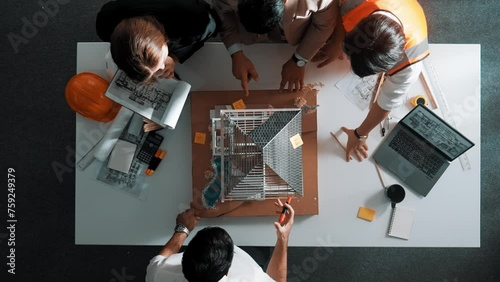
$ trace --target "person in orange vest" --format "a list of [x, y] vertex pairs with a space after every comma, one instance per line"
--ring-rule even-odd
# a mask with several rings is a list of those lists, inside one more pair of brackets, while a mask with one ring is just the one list
[[356, 129], [341, 127], [348, 136], [348, 142], [346, 148], [346, 160], [349, 161], [351, 152], [361, 161], [368, 157], [366, 140], [370, 132], [381, 122], [388, 117], [390, 111], [402, 105], [404, 101], [404, 96], [413, 82], [417, 80], [422, 69], [421, 61], [429, 55], [426, 19], [422, 8], [416, 0], [340, 0], [339, 4], [341, 17], [337, 18], [337, 24], [332, 39], [314, 56], [313, 61], [320, 62], [318, 67], [323, 67], [332, 61], [343, 57], [343, 52], [349, 57], [353, 73], [362, 77], [384, 72], [386, 77], [377, 100], [372, 107], [364, 120]]

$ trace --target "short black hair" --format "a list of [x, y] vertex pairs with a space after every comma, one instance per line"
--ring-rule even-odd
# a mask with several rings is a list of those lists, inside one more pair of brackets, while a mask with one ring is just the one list
[[227, 274], [232, 262], [234, 251], [234, 244], [230, 236], [224, 229], [217, 227], [206, 227], [198, 232], [190, 242], [184, 252], [182, 260], [182, 270], [185, 277], [189, 282], [218, 282], [223, 276]]
[[363, 77], [390, 70], [399, 62], [401, 61], [404, 55], [404, 48], [406, 41], [403, 29], [399, 23], [384, 15], [378, 14], [372, 14], [359, 22], [354, 29], [345, 35], [344, 44], [344, 49], [346, 53], [350, 58], [352, 70], [358, 76]]
[[241, 24], [243, 25], [247, 32], [262, 34], [268, 33], [278, 26], [283, 16], [284, 8], [284, 0], [238, 0], [238, 14]]

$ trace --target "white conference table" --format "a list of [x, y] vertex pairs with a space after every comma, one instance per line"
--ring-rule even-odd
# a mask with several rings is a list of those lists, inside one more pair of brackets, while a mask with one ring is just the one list
[[[330, 137], [330, 131], [337, 131], [341, 126], [356, 127], [366, 115], [348, 100], [334, 85], [348, 70], [348, 61], [338, 61], [318, 70], [312, 62], [307, 66], [306, 83], [323, 82], [317, 97], [319, 105], [317, 130], [318, 144], [319, 216], [296, 216], [289, 246], [424, 247], [480, 247], [480, 45], [467, 45], [431, 44], [431, 60], [460, 131], [476, 144], [467, 154], [471, 164], [471, 170], [463, 171], [459, 161], [454, 161], [427, 197], [421, 197], [408, 188], [405, 200], [400, 205], [417, 209], [411, 237], [408, 241], [386, 236], [391, 214], [390, 204], [386, 199], [372, 160], [345, 162], [342, 148]], [[75, 217], [75, 244], [133, 245], [163, 245], [171, 236], [177, 214], [188, 207], [191, 199], [191, 154], [190, 105], [188, 100], [175, 130], [160, 130], [165, 139], [161, 147], [169, 152], [149, 182], [150, 186], [147, 198], [143, 201], [111, 188], [94, 179], [101, 164], [97, 160], [84, 171], [76, 170]], [[230, 58], [222, 43], [208, 43], [183, 65], [178, 65], [177, 70], [182, 79], [190, 83], [193, 90], [239, 90], [241, 84], [232, 76]], [[206, 226], [219, 226], [227, 230], [237, 245], [250, 246], [273, 246], [275, 242], [274, 217], [221, 217], [200, 220], [194, 232]], [[293, 48], [284, 44], [258, 44], [246, 47], [245, 52], [253, 61], [259, 73], [259, 82], [250, 82], [250, 89], [277, 89], [279, 85], [281, 66], [293, 53]], [[79, 43], [77, 47], [77, 72], [90, 71], [106, 77], [105, 58], [109, 48], [108, 43]], [[77, 160], [104, 133], [108, 125], [91, 121], [76, 115], [76, 142]], [[371, 223], [356, 217], [360, 205], [377, 210], [375, 218]], [[376, 128], [369, 137], [370, 154], [382, 138]], [[423, 93], [422, 84], [416, 83], [409, 92], [409, 97]], [[386, 184], [398, 183], [390, 175], [382, 173]], [[392, 114], [400, 119], [410, 107], [406, 107]]]

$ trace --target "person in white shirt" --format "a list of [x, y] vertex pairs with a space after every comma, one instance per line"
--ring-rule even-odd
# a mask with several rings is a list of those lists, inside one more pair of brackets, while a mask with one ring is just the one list
[[312, 60], [319, 63], [318, 67], [324, 66], [336, 59], [342, 59], [342, 52], [346, 53], [349, 58], [353, 73], [361, 77], [385, 72], [386, 78], [381, 88], [377, 101], [371, 108], [363, 122], [356, 129], [341, 128], [348, 136], [348, 142], [346, 148], [346, 160], [349, 161], [351, 152], [361, 161], [368, 157], [366, 140], [370, 132], [381, 122], [388, 117], [390, 111], [401, 106], [404, 101], [404, 97], [412, 83], [417, 80], [422, 69], [422, 62], [429, 54], [426, 17], [422, 8], [417, 0], [373, 0], [369, 1], [345, 0], [339, 2], [339, 6], [341, 17], [337, 17], [337, 23], [331, 40], [323, 46]]
[[195, 217], [195, 210], [191, 208], [178, 215], [176, 221], [175, 232], [157, 256], [152, 258], [147, 268], [146, 282], [188, 281], [193, 282], [215, 282], [219, 281], [230, 282], [257, 281], [261, 282], [272, 281], [286, 281], [287, 273], [287, 253], [288, 241], [294, 218], [294, 209], [287, 203], [283, 203], [279, 200], [274, 204], [281, 208], [286, 207], [288, 211], [284, 223], [273, 222], [277, 232], [277, 241], [266, 272], [244, 251], [235, 245], [229, 235], [224, 229], [217, 227], [207, 227], [199, 231], [191, 240], [183, 253], [178, 253], [184, 241], [197, 224], [199, 217]]

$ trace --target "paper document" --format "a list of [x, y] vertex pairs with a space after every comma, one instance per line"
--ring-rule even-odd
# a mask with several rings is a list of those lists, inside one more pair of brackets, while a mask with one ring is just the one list
[[380, 74], [376, 74], [362, 78], [359, 77], [352, 72], [348, 72], [335, 86], [355, 105], [361, 110], [363, 111], [368, 108], [371, 101], [371, 97], [376, 89], [377, 82]]
[[128, 77], [122, 70], [118, 70], [110, 84], [105, 94], [109, 98], [150, 120], [162, 126], [170, 129], [174, 129], [180, 116], [191, 87], [191, 85], [186, 82], [173, 79], [159, 79], [159, 81], [150, 85], [142, 84], [137, 84]]
[[128, 173], [134, 157], [137, 145], [123, 140], [117, 140], [112, 152], [111, 153], [110, 159], [108, 163], [108, 167], [115, 170], [120, 171], [124, 173]]

